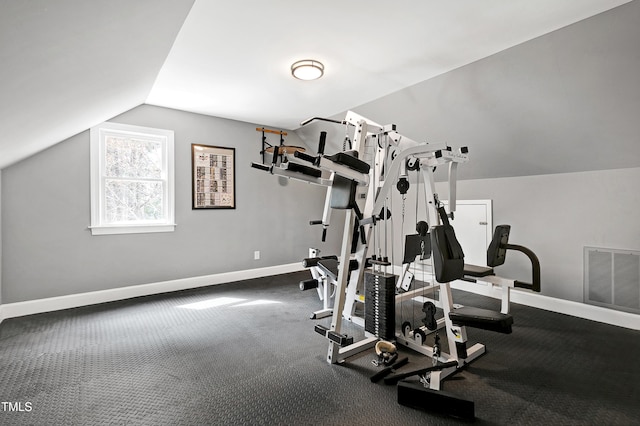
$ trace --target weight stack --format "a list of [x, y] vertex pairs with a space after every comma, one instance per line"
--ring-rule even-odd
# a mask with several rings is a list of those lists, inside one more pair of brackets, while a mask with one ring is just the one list
[[385, 340], [395, 340], [395, 302], [396, 276], [392, 274], [366, 271], [364, 279], [365, 289], [365, 330], [379, 338]]

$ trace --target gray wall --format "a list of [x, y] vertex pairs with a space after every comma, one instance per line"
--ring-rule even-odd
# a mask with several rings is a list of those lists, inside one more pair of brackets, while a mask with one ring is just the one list
[[[321, 187], [288, 180], [285, 187], [279, 179], [250, 167], [251, 161], [260, 161], [260, 133], [255, 131], [256, 125], [144, 105], [110, 120], [123, 123], [175, 130], [176, 198], [176, 231], [171, 233], [92, 236], [88, 228], [90, 219], [89, 178], [89, 131], [84, 132], [73, 137], [2, 171], [2, 242], [5, 250], [2, 262], [2, 302], [6, 303], [99, 290], [297, 262], [307, 255], [309, 245], [318, 247], [328, 254], [339, 251], [336, 225], [327, 243], [319, 243], [320, 231], [307, 225], [309, 220], [321, 217], [325, 192]], [[236, 210], [191, 210], [191, 143], [236, 147]], [[293, 144], [303, 143], [294, 135], [286, 137], [286, 142]], [[255, 249], [262, 252], [262, 260], [252, 260]]]

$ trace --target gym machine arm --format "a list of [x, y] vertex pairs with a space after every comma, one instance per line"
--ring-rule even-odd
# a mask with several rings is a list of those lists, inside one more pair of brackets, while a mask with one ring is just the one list
[[531, 250], [525, 247], [520, 245], [510, 244], [505, 244], [504, 249], [518, 251], [524, 254], [528, 257], [531, 262], [532, 268], [532, 281], [531, 283], [515, 280], [514, 285], [515, 287], [529, 289], [536, 292], [541, 292], [540, 277], [540, 265], [539, 260], [535, 253]]

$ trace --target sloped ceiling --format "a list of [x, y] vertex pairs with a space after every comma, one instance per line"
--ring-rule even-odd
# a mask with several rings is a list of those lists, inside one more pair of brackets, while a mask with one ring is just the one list
[[[402, 1], [367, 0], [310, 2], [281, 0], [228, 2], [207, 0], [56, 0], [8, 1], [0, 5], [0, 90], [0, 169], [140, 104], [146, 103], [287, 129], [297, 129], [301, 121], [311, 116], [330, 116], [358, 107], [373, 113], [382, 124], [411, 116], [399, 110], [380, 112], [380, 100], [399, 94], [401, 98], [450, 71], [628, 2], [624, 0], [514, 0]], [[291, 78], [289, 67], [293, 61], [310, 57], [323, 61], [327, 70], [321, 80], [306, 83]], [[415, 121], [404, 125], [420, 137], [421, 128]], [[424, 121], [424, 117], [412, 116], [412, 120]]]
[[0, 7], [0, 169], [136, 106], [144, 103], [183, 23], [194, 0], [2, 0]]
[[[445, 142], [454, 147], [465, 146], [469, 148], [470, 161], [459, 168], [459, 179], [495, 178], [640, 167], [640, 24], [640, 2], [634, 1], [438, 76], [353, 108], [355, 112], [379, 123], [394, 123], [401, 133], [418, 141]], [[338, 126], [315, 122], [296, 131], [310, 147], [316, 147], [320, 130], [326, 130], [335, 147], [341, 145], [345, 131]], [[447, 177], [444, 169], [436, 172], [436, 178], [441, 180]], [[345, 117], [343, 113], [330, 118]]]

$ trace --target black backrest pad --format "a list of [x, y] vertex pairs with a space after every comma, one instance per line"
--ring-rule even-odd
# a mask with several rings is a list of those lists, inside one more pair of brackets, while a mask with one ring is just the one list
[[356, 206], [355, 200], [356, 188], [357, 183], [354, 180], [335, 174], [332, 185], [330, 203], [330, 207], [336, 209], [350, 209]]
[[359, 159], [355, 156], [357, 152], [351, 154], [344, 152], [340, 152], [331, 156], [324, 156], [328, 159], [335, 162], [346, 166], [361, 173], [365, 174], [369, 173], [370, 168], [369, 164]]
[[405, 236], [405, 252], [403, 262], [403, 264], [410, 263], [415, 261], [416, 256], [420, 255], [422, 260], [430, 258], [431, 252], [431, 242], [428, 232], [424, 237], [418, 234]]
[[441, 283], [448, 282], [462, 278], [464, 274], [464, 253], [455, 235], [454, 228], [450, 225], [446, 224], [433, 227], [430, 233], [431, 237], [434, 269], [435, 269], [436, 280]]
[[487, 265], [491, 267], [499, 266], [505, 263], [506, 257], [506, 250], [504, 247], [508, 242], [510, 231], [510, 225], [499, 225], [495, 228], [493, 237], [487, 251]]

